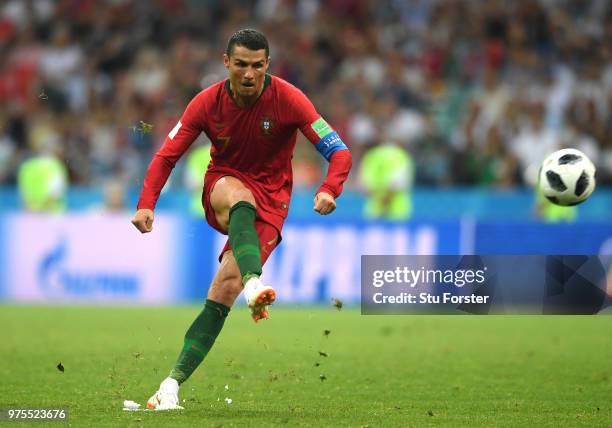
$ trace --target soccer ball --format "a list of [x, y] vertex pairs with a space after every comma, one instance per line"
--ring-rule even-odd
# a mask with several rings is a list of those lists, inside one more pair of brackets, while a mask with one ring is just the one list
[[542, 164], [539, 174], [539, 188], [543, 195], [550, 201], [555, 204], [563, 206], [571, 206], [579, 204], [588, 198], [592, 193], [595, 187], [595, 168], [593, 164], [585, 154], [578, 150], [574, 149], [563, 149], [555, 152], [546, 157]]

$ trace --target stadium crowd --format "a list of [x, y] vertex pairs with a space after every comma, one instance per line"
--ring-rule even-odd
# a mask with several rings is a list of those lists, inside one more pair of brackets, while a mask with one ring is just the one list
[[[137, 188], [152, 155], [176, 121], [189, 100], [204, 87], [227, 76], [221, 58], [227, 39], [237, 28], [252, 27], [262, 30], [271, 42], [272, 73], [294, 83], [312, 99], [321, 114], [337, 129], [354, 154], [355, 165], [371, 147], [390, 142], [403, 148], [415, 162], [415, 184], [429, 186], [493, 186], [499, 188], [529, 185], [544, 154], [568, 145], [583, 150], [597, 164], [599, 184], [612, 184], [612, 2], [605, 0], [486, 0], [148, 0], [8, 0], [0, 3], [0, 185], [15, 184], [19, 165], [35, 153], [53, 153], [66, 164], [71, 186], [99, 186], [112, 178]], [[296, 186], [315, 186], [320, 179], [324, 161], [302, 140], [294, 156]], [[347, 186], [359, 188], [359, 174], [353, 174]], [[178, 173], [171, 186], [185, 186]]]

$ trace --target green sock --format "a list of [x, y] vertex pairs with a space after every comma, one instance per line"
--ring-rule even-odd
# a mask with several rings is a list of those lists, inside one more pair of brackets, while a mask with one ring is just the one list
[[259, 240], [255, 227], [256, 208], [248, 202], [244, 201], [240, 201], [230, 209], [229, 218], [229, 239], [233, 253], [241, 273], [244, 282], [251, 276], [255, 275], [259, 276], [262, 272], [260, 247]]
[[194, 321], [186, 333], [183, 348], [169, 376], [174, 379], [180, 384], [186, 381], [203, 360], [213, 345], [223, 326], [225, 320], [230, 310], [226, 305], [207, 299], [203, 310]]

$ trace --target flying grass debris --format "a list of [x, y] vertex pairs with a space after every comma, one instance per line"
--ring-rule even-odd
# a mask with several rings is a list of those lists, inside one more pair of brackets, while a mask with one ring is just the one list
[[140, 125], [138, 129], [143, 134], [147, 134], [151, 133], [153, 126], [154, 125], [145, 122], [141, 120], [139, 123]]

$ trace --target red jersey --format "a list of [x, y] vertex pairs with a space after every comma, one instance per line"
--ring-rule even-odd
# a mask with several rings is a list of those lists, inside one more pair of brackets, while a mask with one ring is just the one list
[[324, 191], [338, 198], [351, 166], [350, 154], [338, 136], [317, 112], [307, 97], [293, 85], [275, 76], [266, 75], [263, 92], [253, 106], [239, 107], [232, 98], [229, 80], [221, 81], [203, 90], [192, 99], [181, 118], [152, 160], [146, 175], [138, 207], [153, 209], [161, 191], [175, 163], [203, 131], [212, 142], [211, 159], [205, 178], [205, 192], [210, 191], [218, 178], [228, 175], [238, 178], [250, 189], [256, 199], [258, 216], [280, 230], [287, 215], [292, 189], [292, 170], [291, 161], [299, 129], [331, 163], [327, 175], [319, 191]]

